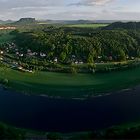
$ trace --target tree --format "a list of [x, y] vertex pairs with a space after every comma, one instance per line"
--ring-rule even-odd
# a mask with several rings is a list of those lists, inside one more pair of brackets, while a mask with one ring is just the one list
[[119, 61], [123, 61], [126, 60], [126, 56], [124, 51], [120, 49], [119, 51], [118, 49], [118, 59]]
[[66, 53], [64, 52], [62, 52], [59, 57], [60, 62], [64, 62], [66, 58]]
[[94, 63], [93, 56], [90, 54], [89, 54], [87, 59], [87, 63], [92, 64]]

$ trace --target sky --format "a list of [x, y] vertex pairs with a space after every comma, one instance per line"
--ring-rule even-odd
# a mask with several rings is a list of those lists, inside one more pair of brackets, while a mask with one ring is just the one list
[[140, 20], [140, 0], [0, 0], [0, 19], [5, 20], [9, 19], [16, 20], [17, 20], [23, 17], [33, 17], [37, 19], [42, 19], [63, 20], [77, 20], [81, 19], [88, 20]]

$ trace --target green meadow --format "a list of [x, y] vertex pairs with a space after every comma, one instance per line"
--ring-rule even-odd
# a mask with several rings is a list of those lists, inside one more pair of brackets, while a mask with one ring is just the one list
[[131, 87], [139, 84], [140, 82], [140, 68], [131, 69], [131, 70], [113, 72], [109, 73], [99, 74], [70, 74], [62, 73], [44, 72], [28, 73], [24, 73], [19, 71], [13, 70], [6, 68], [1, 68], [0, 71], [1, 75], [0, 76], [1, 79], [7, 79], [8, 81], [8, 86], [13, 89], [16, 89], [17, 91], [21, 91], [25, 93], [34, 94], [40, 94], [52, 96], [73, 97], [74, 97], [78, 98], [87, 96], [104, 94], [105, 92], [109, 92], [117, 90], [119, 90]]
[[66, 25], [66, 27], [70, 27], [81, 28], [95, 28], [104, 27], [108, 25], [109, 24], [73, 24], [71, 25]]

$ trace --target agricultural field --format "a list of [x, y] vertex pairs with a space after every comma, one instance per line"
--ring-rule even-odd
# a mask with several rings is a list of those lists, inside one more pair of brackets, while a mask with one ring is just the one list
[[104, 27], [108, 25], [109, 24], [74, 24], [72, 25], [66, 25], [66, 27], [70, 27], [81, 28], [95, 28]]

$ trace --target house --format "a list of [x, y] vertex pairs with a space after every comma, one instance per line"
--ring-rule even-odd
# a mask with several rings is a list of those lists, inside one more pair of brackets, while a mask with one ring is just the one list
[[19, 54], [20, 57], [23, 57], [25, 55], [23, 54]]
[[23, 67], [19, 66], [18, 68], [19, 70], [23, 70]]
[[102, 57], [103, 56], [98, 56], [98, 59], [101, 59]]
[[41, 58], [42, 57], [46, 57], [46, 54], [44, 53], [40, 53]]
[[19, 55], [19, 52], [16, 52], [16, 55]]
[[57, 57], [56, 59], [55, 57], [54, 62], [56, 62], [57, 64], [58, 60]]
[[83, 64], [85, 62], [81, 61], [80, 60], [79, 64]]
[[4, 52], [2, 51], [0, 51], [0, 54], [4, 54]]

